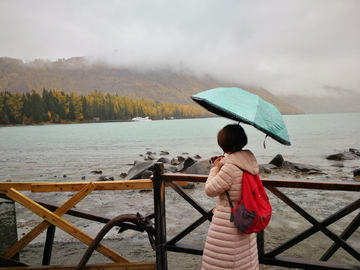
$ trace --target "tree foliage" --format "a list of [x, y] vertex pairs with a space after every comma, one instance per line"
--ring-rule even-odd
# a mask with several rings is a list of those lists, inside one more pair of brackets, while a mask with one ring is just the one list
[[22, 94], [16, 91], [12, 94], [8, 92], [0, 92], [0, 124], [4, 125], [13, 124], [27, 124], [47, 122], [56, 123], [70, 122], [93, 121], [96, 117], [103, 121], [109, 121], [128, 120], [138, 116], [143, 117], [147, 116], [155, 120], [174, 117], [175, 118], [192, 118], [204, 116], [205, 111], [203, 109], [188, 105], [166, 102], [160, 102], [148, 99], [135, 100], [125, 96], [106, 94], [96, 91], [92, 91], [86, 96], [80, 96], [72, 92], [68, 94], [58, 90], [52, 90], [48, 91], [44, 88], [41, 95], [35, 89], [28, 93]]

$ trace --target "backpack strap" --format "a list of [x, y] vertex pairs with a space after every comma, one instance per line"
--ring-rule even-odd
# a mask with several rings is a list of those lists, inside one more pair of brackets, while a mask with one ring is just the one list
[[230, 201], [230, 197], [228, 191], [225, 191], [226, 195], [230, 205], [231, 209], [233, 209], [234, 208], [231, 200]]
[[[228, 191], [225, 191], [226, 195], [230, 205], [231, 209], [234, 209], [232, 202], [229, 195]], [[231, 210], [231, 214], [230, 221], [233, 222], [234, 221], [234, 217], [232, 212]]]

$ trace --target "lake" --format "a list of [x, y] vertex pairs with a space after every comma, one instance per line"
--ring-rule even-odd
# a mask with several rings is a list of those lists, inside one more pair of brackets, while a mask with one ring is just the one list
[[[137, 122], [124, 122], [48, 125], [20, 126], [0, 127], [0, 181], [10, 180], [14, 182], [23, 181], [80, 181], [84, 175], [87, 181], [94, 181], [99, 177], [90, 173], [94, 170], [102, 170], [104, 175], [118, 179], [120, 174], [129, 170], [135, 159], [143, 159], [139, 155], [145, 155], [148, 150], [158, 154], [162, 151], [168, 151], [170, 159], [179, 155], [186, 157], [199, 155], [204, 159], [223, 154], [216, 141], [217, 132], [225, 125], [234, 122], [224, 118], [217, 118], [165, 120]], [[360, 149], [360, 113], [345, 114], [283, 115], [287, 127], [292, 145], [286, 146], [280, 144], [269, 137], [265, 138], [264, 134], [251, 126], [242, 125], [248, 136], [249, 142], [246, 148], [253, 151], [258, 160], [259, 164], [267, 163], [278, 154], [282, 154], [285, 160], [315, 165], [328, 170], [335, 161], [326, 160], [326, 156], [354, 148]], [[360, 167], [360, 160], [344, 162], [349, 172], [355, 166]], [[266, 149], [263, 145], [265, 139]]]

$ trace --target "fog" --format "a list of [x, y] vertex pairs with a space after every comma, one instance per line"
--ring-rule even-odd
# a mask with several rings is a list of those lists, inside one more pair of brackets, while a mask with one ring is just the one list
[[102, 60], [118, 66], [149, 68], [171, 68], [177, 71], [186, 71], [200, 76], [208, 74], [230, 82], [260, 86], [275, 94], [320, 94], [324, 85], [360, 91], [360, 1], [354, 0], [331, 1], [327, 0], [276, 1], [272, 0], [261, 1], [219, 0], [174, 1], [132, 0], [128, 1], [50, 0], [0, 0], [0, 30], [1, 34], [0, 57], [9, 57], [29, 61], [36, 59], [47, 59], [54, 61], [60, 58], [69, 58], [83, 56], [96, 60]]

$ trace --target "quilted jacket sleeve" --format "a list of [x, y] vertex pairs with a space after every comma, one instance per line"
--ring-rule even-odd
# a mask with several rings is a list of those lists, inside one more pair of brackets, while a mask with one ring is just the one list
[[227, 163], [220, 168], [218, 167], [213, 167], [211, 170], [208, 178], [205, 185], [205, 193], [210, 197], [215, 197], [223, 193], [227, 190], [229, 190], [232, 184], [232, 177], [233, 171]]

